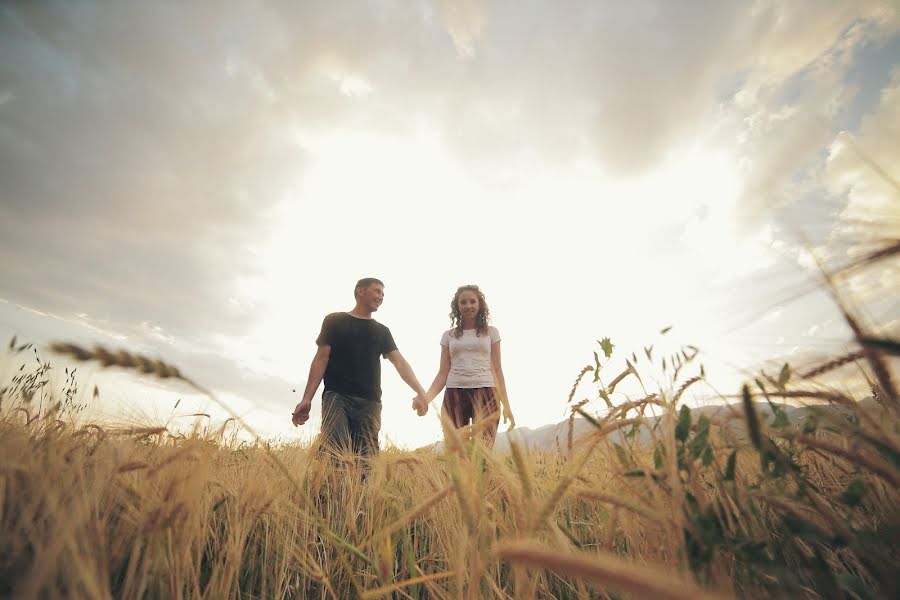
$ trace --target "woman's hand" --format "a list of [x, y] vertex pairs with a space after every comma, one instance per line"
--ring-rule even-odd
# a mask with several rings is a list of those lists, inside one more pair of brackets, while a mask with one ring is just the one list
[[512, 431], [515, 426], [515, 419], [511, 411], [508, 407], [504, 407], [503, 412], [503, 420], [504, 424], [509, 424], [507, 431]]

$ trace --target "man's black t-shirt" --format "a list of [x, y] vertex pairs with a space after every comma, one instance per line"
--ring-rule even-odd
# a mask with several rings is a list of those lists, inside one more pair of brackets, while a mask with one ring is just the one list
[[380, 358], [397, 349], [396, 345], [389, 329], [375, 320], [358, 318], [346, 313], [332, 313], [325, 317], [316, 344], [332, 346], [324, 378], [324, 390], [380, 401], [381, 397], [381, 369]]

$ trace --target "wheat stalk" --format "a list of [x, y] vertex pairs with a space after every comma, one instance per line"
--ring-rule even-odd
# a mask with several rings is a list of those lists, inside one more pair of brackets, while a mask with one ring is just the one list
[[578, 489], [573, 492], [574, 495], [581, 498], [609, 504], [623, 508], [636, 513], [652, 521], [662, 523], [666, 520], [661, 514], [637, 503], [631, 502], [621, 497], [586, 489]]
[[499, 557], [515, 564], [521, 564], [535, 568], [548, 569], [566, 576], [590, 580], [624, 593], [633, 594], [638, 597], [660, 600], [708, 600], [724, 598], [705, 591], [690, 583], [672, 575], [667, 575], [663, 566], [640, 566], [630, 561], [623, 560], [609, 553], [590, 555], [582, 553], [576, 554], [565, 554], [558, 551], [546, 549], [530, 542], [518, 542], [501, 545], [496, 552]]
[[57, 342], [50, 345], [50, 349], [56, 353], [70, 356], [80, 362], [97, 361], [104, 367], [110, 367], [115, 366], [127, 369], [136, 370], [144, 374], [152, 375], [162, 379], [172, 378], [186, 383], [201, 393], [212, 396], [210, 392], [189, 378], [185, 376], [175, 367], [157, 359], [151, 359], [142, 355], [131, 353], [125, 350], [111, 351], [97, 344], [92, 350], [70, 343]]
[[611, 395], [614, 391], [617, 385], [629, 375], [634, 374], [634, 370], [630, 365], [625, 370], [613, 379], [607, 388], [607, 393]]
[[692, 385], [696, 383], [703, 378], [699, 376], [696, 376], [684, 382], [684, 383], [677, 391], [673, 399], [673, 405], [676, 405], [683, 393]]
[[425, 575], [394, 583], [364, 592], [361, 597], [364, 600], [382, 597], [395, 592], [401, 592], [403, 588], [418, 584], [430, 582], [455, 576], [457, 573], [453, 571], [446, 571], [437, 573]]
[[[184, 375], [175, 367], [166, 363], [122, 350], [113, 352], [99, 345], [89, 349], [73, 344], [58, 342], [50, 345], [51, 351], [70, 356], [81, 362], [97, 360], [105, 367], [115, 366], [135, 370], [164, 379], [172, 378], [183, 382], [208, 397], [221, 407], [259, 441], [262, 437], [225, 403], [220, 400], [213, 393]], [[371, 560], [362, 551], [331, 529], [326, 522], [312, 511], [306, 509], [303, 516], [321, 528], [324, 533], [338, 545], [371, 565]], [[312, 506], [312, 500], [308, 491], [301, 486], [286, 465], [275, 455], [269, 444], [262, 443], [261, 446], [270, 458], [278, 467], [297, 492], [304, 498], [308, 506]]]
[[648, 405], [655, 405], [664, 409], [668, 408], [667, 404], [659, 400], [657, 394], [653, 393], [646, 396], [638, 400], [626, 402], [619, 405], [611, 412], [605, 420], [607, 421], [620, 414], [625, 415], [630, 411], [636, 409], [642, 409]]
[[427, 513], [435, 506], [445, 499], [453, 490], [452, 486], [447, 486], [423, 502], [415, 508], [399, 518], [379, 532], [371, 535], [370, 540], [378, 536], [390, 536], [390, 534], [419, 517]]
[[593, 366], [587, 365], [581, 371], [573, 384], [569, 394], [567, 402], [571, 403], [576, 391], [577, 387], [583, 378], [586, 374], [593, 370]]
[[786, 432], [780, 436], [812, 448], [817, 448], [843, 458], [853, 463], [864, 467], [887, 481], [896, 487], [900, 487], [900, 474], [887, 463], [875, 458], [870, 458], [857, 451], [845, 448], [818, 438], [807, 435], [800, 435]]
[[823, 374], [839, 368], [845, 365], [862, 359], [866, 354], [862, 351], [856, 351], [831, 360], [809, 370], [800, 376], [804, 379], [810, 379], [815, 378]]
[[533, 487], [530, 474], [527, 468], [522, 451], [517, 442], [510, 440], [510, 450], [523, 493], [526, 499], [530, 500], [532, 496], [532, 491]]

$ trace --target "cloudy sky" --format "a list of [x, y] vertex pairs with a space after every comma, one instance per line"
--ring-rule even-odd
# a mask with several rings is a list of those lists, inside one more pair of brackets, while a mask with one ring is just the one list
[[[511, 401], [521, 426], [535, 426], [563, 419], [569, 386], [602, 337], [610, 336], [622, 353], [652, 344], [697, 344], [717, 386], [730, 394], [747, 366], [766, 360], [806, 360], [841, 346], [847, 335], [826, 295], [816, 291], [809, 249], [826, 264], [840, 265], [880, 239], [900, 237], [897, 189], [871, 166], [873, 162], [900, 179], [900, 3], [888, 1], [487, 1], [281, 2], [245, 0], [229, 2], [0, 2], [0, 333], [40, 343], [55, 339], [102, 343], [164, 358], [215, 391], [264, 435], [293, 440], [316, 431], [316, 421], [297, 431], [289, 423], [324, 314], [353, 307], [352, 284], [362, 276], [380, 276], [387, 284], [386, 302], [378, 314], [427, 388], [435, 373], [450, 298], [457, 285], [477, 282], [485, 291], [501, 336]], [[109, 417], [167, 416], [187, 391], [116, 375], [104, 378], [98, 410]], [[418, 420], [409, 408], [411, 393], [385, 362], [384, 439], [415, 447], [440, 437], [434, 414]], [[847, 288], [871, 325], [896, 330], [898, 275], [888, 269]], [[203, 399], [189, 398], [191, 406], [221, 415]], [[657, 332], [667, 324], [675, 328], [661, 341]]]

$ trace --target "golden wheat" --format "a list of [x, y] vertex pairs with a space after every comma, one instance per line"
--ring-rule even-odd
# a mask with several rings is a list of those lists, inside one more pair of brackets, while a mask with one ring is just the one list
[[50, 350], [56, 353], [69, 356], [81, 362], [96, 361], [105, 367], [117, 367], [134, 370], [163, 379], [172, 378], [184, 382], [203, 394], [210, 394], [207, 390], [189, 378], [182, 375], [179, 369], [160, 360], [148, 358], [138, 354], [131, 353], [125, 350], [111, 351], [99, 345], [89, 349], [70, 343], [55, 342], [50, 345]]
[[518, 542], [502, 545], [497, 551], [498, 556], [512, 562], [526, 565], [534, 568], [549, 569], [568, 576], [587, 579], [609, 587], [621, 593], [633, 594], [641, 598], [649, 598], [659, 600], [713, 600], [727, 597], [707, 592], [673, 574], [665, 574], [666, 569], [655, 566], [640, 566], [606, 553], [600, 554], [567, 554], [549, 550], [536, 544], [527, 542]]

